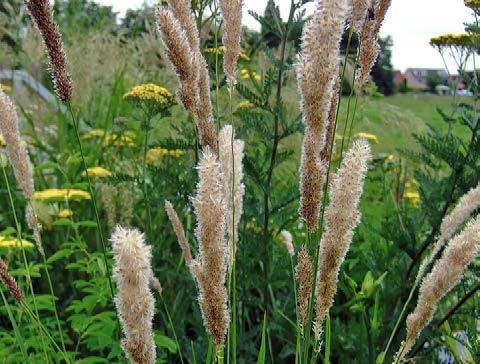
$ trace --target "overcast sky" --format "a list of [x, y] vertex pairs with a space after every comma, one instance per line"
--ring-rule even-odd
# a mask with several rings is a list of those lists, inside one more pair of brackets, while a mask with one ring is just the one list
[[[436, 51], [429, 46], [429, 39], [434, 36], [446, 33], [459, 33], [463, 31], [463, 23], [471, 19], [470, 11], [464, 6], [463, 0], [392, 0], [392, 5], [388, 13], [381, 32], [382, 36], [390, 35], [393, 39], [394, 44], [393, 51], [393, 64], [396, 69], [404, 70], [409, 67], [443, 68], [443, 61]], [[243, 19], [244, 24], [252, 28], [258, 29], [258, 24], [252, 17], [248, 15], [247, 10], [253, 10], [262, 14], [268, 0], [245, 0], [245, 13]], [[139, 7], [145, 0], [95, 0], [103, 4], [113, 5], [114, 9], [122, 14], [129, 8]], [[290, 0], [275, 0], [280, 6], [283, 16], [287, 16]], [[449, 65], [452, 72], [456, 72], [452, 61]]]

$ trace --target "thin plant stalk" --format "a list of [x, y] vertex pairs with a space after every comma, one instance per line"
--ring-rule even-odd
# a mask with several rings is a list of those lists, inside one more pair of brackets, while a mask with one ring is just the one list
[[[90, 176], [86, 162], [82, 144], [79, 132], [78, 121], [75, 116], [70, 102], [68, 102], [67, 105], [74, 127], [76, 137], [77, 141], [80, 151], [82, 162], [88, 185], [91, 196], [93, 206], [96, 220], [97, 228], [102, 246], [103, 258], [105, 265], [107, 278], [109, 285], [111, 296], [113, 301], [114, 297], [114, 293], [113, 286], [111, 279], [110, 268], [108, 262], [106, 247], [104, 236], [101, 228], [101, 224], [95, 196]], [[120, 329], [120, 324], [117, 317], [117, 320]]]
[[409, 295], [404, 305], [403, 306], [398, 318], [392, 331], [380, 361], [379, 364], [383, 364], [384, 361], [392, 343], [395, 335], [402, 320], [410, 302], [412, 299], [415, 291], [417, 287], [420, 282], [420, 279], [417, 279], [413, 285], [409, 293]]
[[43, 325], [40, 321], [38, 316], [35, 315], [25, 303], [21, 303], [21, 305], [24, 310], [30, 317], [39, 327], [40, 329], [47, 337], [51, 342], [56, 350], [63, 356], [64, 360], [68, 363], [70, 363], [70, 360], [66, 354], [62, 350], [56, 342], [52, 337], [49, 332]]
[[148, 146], [150, 127], [150, 118], [147, 114], [147, 120], [144, 121], [144, 132], [145, 132], [143, 153], [142, 168], [142, 177], [143, 191], [147, 213], [147, 236], [150, 240], [153, 237], [151, 209], [150, 201], [148, 192], [147, 179], [147, 156]]
[[[31, 277], [30, 270], [23, 243], [21, 226], [18, 219], [15, 208], [12, 192], [6, 171], [5, 166], [2, 165], [2, 170], [7, 189], [9, 200], [10, 205], [14, 219], [16, 230], [17, 239], [20, 245], [22, 253], [22, 256], [26, 274], [27, 275], [26, 279], [28, 283], [28, 287], [31, 293], [34, 306], [35, 314], [39, 317], [37, 305]], [[49, 363], [44, 337], [41, 330], [39, 330], [43, 350], [46, 358], [46, 362]]]
[[[46, 274], [48, 284], [52, 300], [52, 304], [56, 321], [57, 328], [59, 332], [62, 348], [66, 353], [66, 349], [63, 334], [63, 330], [60, 323], [55, 297], [52, 281], [50, 275], [46, 258], [45, 254], [41, 254], [43, 262], [43, 267]], [[40, 235], [39, 238], [41, 239]]]
[[325, 336], [325, 351], [324, 364], [330, 364], [331, 344], [331, 323], [330, 314], [328, 314], [327, 313], [325, 327], [326, 325]]
[[[344, 147], [349, 145], [350, 136], [348, 137], [348, 141], [346, 145], [344, 144], [346, 136], [350, 112], [351, 101], [355, 88], [355, 83], [357, 70], [358, 60], [358, 56], [361, 45], [360, 43], [358, 48], [353, 72], [352, 83], [350, 93], [348, 98], [347, 107], [347, 113], [344, 126], [340, 151], [340, 156], [339, 160], [341, 161], [343, 155]], [[345, 58], [345, 62], [344, 67], [348, 58], [349, 50], [347, 48], [347, 52]], [[350, 130], [351, 134], [355, 114], [352, 119]], [[356, 96], [355, 109], [356, 111], [356, 107], [358, 98], [358, 94]], [[352, 34], [352, 28], [349, 33]]]
[[184, 363], [181, 349], [180, 345], [172, 319], [167, 306], [164, 299], [162, 294], [159, 295], [163, 305], [169, 324], [171, 327], [178, 350], [179, 356], [180, 356], [180, 360], [182, 364]]
[[347, 142], [347, 147], [349, 146], [351, 139], [356, 115], [358, 102], [359, 96], [360, 95], [356, 94], [354, 108], [352, 117], [349, 130]]
[[269, 256], [269, 243], [270, 197], [270, 190], [278, 152], [278, 145], [280, 141], [280, 129], [278, 112], [282, 98], [283, 78], [285, 70], [284, 66], [286, 55], [286, 47], [291, 24], [292, 22], [296, 7], [295, 1], [291, 0], [291, 3], [288, 18], [281, 41], [277, 83], [276, 94], [276, 98], [274, 112], [274, 136], [272, 149], [263, 199], [264, 211], [263, 231], [264, 243], [264, 278], [265, 282], [264, 293], [264, 311], [268, 313], [269, 297], [268, 291], [269, 281], [269, 266], [268, 262]]
[[0, 294], [2, 297], [2, 299], [6, 308], [8, 316], [13, 328], [16, 341], [19, 347], [23, 357], [25, 363], [28, 362], [26, 350], [25, 351], [24, 341], [22, 336], [18, 328], [18, 326], [14, 317], [11, 311], [10, 305], [9, 304], [3, 292], [4, 291], [0, 289]]

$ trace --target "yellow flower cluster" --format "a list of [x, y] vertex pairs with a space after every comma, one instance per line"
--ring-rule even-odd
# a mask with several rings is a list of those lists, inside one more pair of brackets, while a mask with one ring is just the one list
[[255, 105], [250, 102], [246, 100], [244, 101], [240, 101], [242, 102], [238, 103], [235, 109], [235, 112], [243, 111], [248, 110], [254, 109], [255, 107]]
[[[206, 54], [217, 54], [221, 56], [224, 54], [224, 46], [217, 46], [219, 47], [208, 48], [204, 48], [203, 51]], [[245, 49], [242, 48], [240, 51], [239, 55], [239, 59], [243, 61], [250, 61], [250, 59], [247, 54], [245, 50]]]
[[5, 236], [0, 236], [0, 248], [21, 248], [23, 244], [23, 248], [29, 249], [34, 247], [34, 245], [32, 242], [22, 239], [21, 244], [17, 238]]
[[466, 33], [460, 34], [446, 34], [431, 38], [430, 41], [430, 45], [438, 48], [447, 47], [472, 47], [474, 44], [474, 36]]
[[177, 157], [184, 155], [184, 151], [179, 149], [173, 149], [171, 150], [163, 148], [157, 147], [151, 149], [147, 151], [147, 162], [151, 164], [156, 164], [160, 158], [164, 156]]
[[418, 181], [414, 179], [408, 179], [405, 183], [405, 187], [404, 198], [408, 200], [415, 206], [419, 206], [420, 202], [419, 185]]
[[151, 112], [159, 112], [167, 109], [176, 103], [174, 95], [169, 91], [165, 88], [154, 84], [145, 84], [143, 85], [135, 86], [128, 92], [124, 95], [124, 99], [131, 102], [143, 104]]
[[240, 73], [240, 74], [243, 79], [247, 79], [251, 77], [255, 80], [258, 81], [262, 80], [261, 79], [261, 76], [257, 73], [255, 71], [251, 71], [246, 69], [242, 69]]
[[82, 139], [86, 139], [103, 138], [105, 135], [105, 131], [102, 129], [92, 129], [92, 130], [82, 136]]
[[[87, 168], [88, 175], [91, 177], [97, 177], [99, 178], [104, 177], [108, 177], [112, 176], [112, 173], [108, 170], [102, 167], [98, 166], [95, 167]], [[84, 171], [81, 175], [82, 177], [86, 177], [86, 172]]]
[[63, 209], [58, 212], [57, 217], [62, 218], [68, 218], [73, 216], [73, 211], [69, 209]]
[[479, 10], [480, 8], [480, 0], [464, 0], [465, 6], [466, 6], [474, 10]]
[[87, 200], [91, 199], [91, 195], [87, 192], [82, 190], [74, 189], [46, 189], [48, 190], [38, 191], [34, 193], [34, 200], [41, 201], [51, 201], [74, 200], [80, 200], [87, 199]]
[[135, 135], [133, 132], [127, 131], [121, 134], [114, 133], [105, 135], [105, 131], [101, 129], [93, 129], [82, 136], [82, 139], [88, 139], [105, 138], [105, 145], [111, 144], [117, 147], [134, 147], [135, 145], [134, 141]]
[[360, 132], [353, 135], [357, 138], [361, 139], [365, 139], [375, 144], [378, 144], [379, 141], [377, 136], [374, 134], [362, 132]]

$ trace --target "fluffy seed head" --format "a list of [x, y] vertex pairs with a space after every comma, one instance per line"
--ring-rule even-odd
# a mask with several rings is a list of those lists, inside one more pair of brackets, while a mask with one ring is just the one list
[[229, 251], [229, 268], [231, 266], [235, 257], [236, 244], [238, 240], [238, 227], [243, 211], [243, 199], [245, 192], [245, 187], [243, 183], [243, 161], [244, 141], [234, 139], [234, 131], [232, 125], [226, 125], [221, 130], [219, 136], [219, 155], [221, 175], [221, 182], [225, 200], [227, 215], [227, 231]]
[[307, 322], [308, 316], [308, 305], [311, 294], [312, 274], [312, 264], [309, 253], [304, 246], [303, 246], [298, 255], [297, 265], [295, 269], [295, 276], [297, 281], [298, 287], [298, 317], [299, 323], [303, 328]]
[[49, 61], [49, 68], [55, 88], [56, 93], [59, 99], [64, 102], [68, 102], [71, 100], [73, 91], [73, 83], [70, 75], [68, 71], [67, 58], [64, 50], [60, 32], [57, 25], [54, 21], [53, 16], [53, 10], [48, 0], [25, 0], [25, 4], [31, 15], [42, 37], [47, 50]]
[[240, 53], [241, 31], [242, 12], [243, 0], [220, 0], [219, 3], [224, 20], [223, 25], [223, 29], [222, 42], [224, 46], [224, 55], [223, 65], [225, 74], [226, 74], [229, 91], [232, 92], [236, 81], [236, 64]]
[[216, 344], [220, 345], [223, 341], [228, 327], [229, 317], [227, 302], [227, 291], [225, 285], [227, 268], [228, 246], [225, 238], [226, 232], [226, 209], [221, 181], [219, 164], [214, 153], [207, 147], [203, 152], [197, 168], [199, 176], [196, 195], [192, 200], [197, 218], [197, 225], [195, 233], [199, 246], [199, 255], [192, 265], [192, 271], [197, 281], [199, 289], [199, 301], [203, 317], [204, 325]]
[[178, 240], [178, 242], [182, 251], [187, 267], [190, 267], [192, 260], [192, 256], [189, 244], [185, 234], [183, 226], [179, 218], [172, 205], [169, 201], [165, 201], [165, 208], [170, 221], [171, 222]]
[[360, 68], [355, 84], [357, 89], [361, 89], [367, 80], [370, 73], [375, 63], [379, 53], [378, 35], [387, 12], [391, 4], [391, 0], [372, 0], [372, 4], [368, 11], [369, 15], [364, 22], [360, 35], [360, 47], [358, 61]]
[[16, 301], [20, 303], [23, 302], [24, 297], [22, 292], [19, 287], [16, 281], [8, 272], [6, 263], [0, 258], [0, 280], [9, 290]]
[[354, 142], [352, 146], [347, 152], [338, 171], [334, 174], [330, 190], [330, 203], [325, 212], [325, 230], [320, 243], [320, 251], [318, 263], [318, 269], [316, 293], [316, 311], [315, 334], [319, 340], [320, 333], [323, 322], [332, 304], [337, 289], [338, 273], [352, 240], [354, 231], [360, 220], [360, 214], [358, 210], [358, 206], [363, 190], [364, 179], [368, 168], [367, 164], [371, 157], [370, 148], [367, 142], [362, 140]]
[[318, 0], [315, 12], [311, 20], [305, 25], [302, 37], [302, 44], [296, 67], [297, 81], [301, 97], [301, 108], [306, 129], [303, 144], [300, 171], [301, 176], [300, 187], [301, 196], [300, 205], [300, 215], [311, 231], [317, 227], [318, 215], [326, 168], [325, 162], [321, 160], [320, 153], [325, 147], [326, 132], [329, 114], [334, 96], [334, 87], [338, 74], [340, 50], [340, 41], [343, 33], [347, 10], [346, 0]]
[[349, 17], [350, 21], [350, 25], [355, 32], [359, 33], [362, 29], [364, 23], [366, 19], [372, 12], [371, 5], [372, 7], [372, 0], [349, 0], [350, 15]]
[[306, 127], [302, 149], [300, 172], [300, 205], [299, 212], [302, 219], [311, 231], [316, 229], [318, 222], [320, 208], [320, 204], [322, 197], [328, 163], [320, 158], [319, 144], [310, 128]]
[[289, 255], [292, 257], [296, 254], [295, 253], [293, 242], [293, 238], [292, 234], [289, 231], [283, 230], [280, 232], [280, 236], [287, 250]]
[[440, 227], [440, 235], [431, 252], [423, 261], [417, 274], [417, 280], [420, 280], [428, 267], [435, 257], [441, 250], [446, 242], [450, 239], [457, 230], [466, 220], [472, 213], [480, 207], [480, 186], [472, 189], [460, 198], [456, 206], [443, 220]]
[[10, 99], [0, 87], [0, 132], [4, 138], [9, 159], [12, 166], [18, 183], [27, 201], [26, 208], [26, 220], [29, 227], [33, 230], [35, 239], [35, 245], [39, 253], [43, 255], [44, 252], [40, 242], [40, 226], [38, 222], [37, 217], [31, 204], [35, 192], [33, 178], [33, 174], [28, 154], [26, 147], [22, 143], [20, 138], [19, 123], [18, 116], [15, 107]]
[[424, 278], [420, 287], [417, 305], [415, 309], [407, 318], [407, 337], [401, 349], [397, 355], [397, 361], [400, 362], [409, 352], [418, 336], [431, 320], [439, 302], [451, 289], [457, 285], [461, 278], [464, 271], [477, 255], [480, 244], [480, 217], [478, 216], [469, 222], [463, 231], [450, 240], [442, 256], [435, 264], [431, 272]]
[[151, 247], [145, 244], [144, 235], [135, 229], [128, 229], [116, 226], [110, 240], [113, 248], [115, 264], [113, 274], [117, 283], [118, 291], [115, 300], [118, 314], [123, 326], [125, 338], [122, 342], [122, 348], [134, 364], [154, 364], [156, 356], [152, 330], [152, 323], [154, 308], [154, 299], [149, 287], [153, 276], [151, 265]]

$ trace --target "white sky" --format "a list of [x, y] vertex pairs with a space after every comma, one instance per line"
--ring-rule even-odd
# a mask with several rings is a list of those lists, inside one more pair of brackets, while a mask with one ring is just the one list
[[[463, 23], [471, 20], [470, 12], [464, 5], [462, 0], [393, 0], [381, 32], [382, 36], [391, 35], [394, 43], [392, 60], [396, 69], [404, 70], [409, 67], [444, 68], [443, 61], [436, 51], [429, 46], [428, 42], [431, 37], [446, 33], [463, 33]], [[245, 0], [245, 13], [243, 19], [244, 24], [252, 28], [258, 29], [258, 24], [246, 11], [253, 10], [262, 14], [268, 0]], [[141, 6], [145, 0], [95, 0], [100, 3], [113, 6], [114, 10], [123, 14], [127, 9]], [[280, 5], [282, 16], [287, 16], [290, 0], [275, 0]], [[454, 64], [449, 62], [450, 71], [456, 72]], [[150, 0], [146, 2], [152, 3], [154, 1]]]

